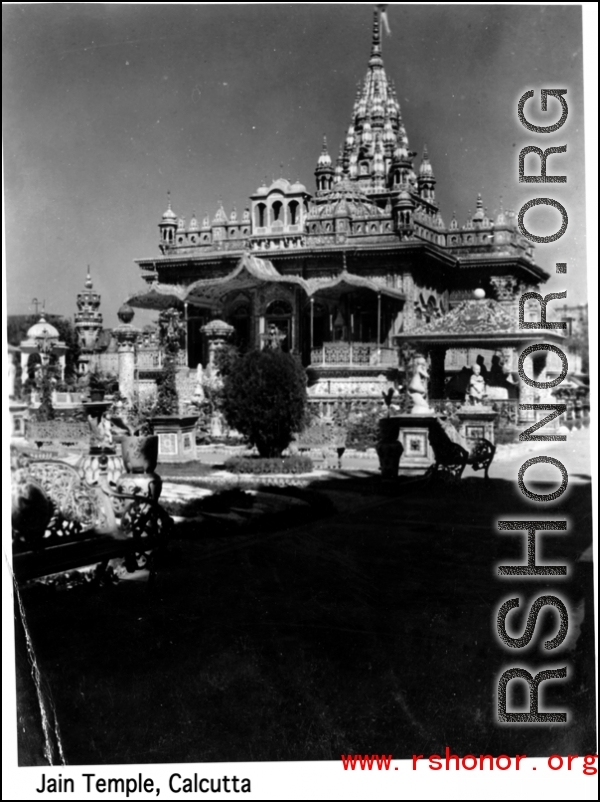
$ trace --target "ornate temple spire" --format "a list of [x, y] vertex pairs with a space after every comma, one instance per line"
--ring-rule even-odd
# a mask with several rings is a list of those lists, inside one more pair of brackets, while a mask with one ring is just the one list
[[[416, 155], [409, 150], [406, 131], [401, 121], [400, 108], [392, 82], [388, 80], [383, 63], [381, 41], [381, 9], [374, 10], [371, 49], [367, 72], [361, 84], [353, 104], [352, 117], [341, 148], [341, 156], [335, 169], [335, 184], [346, 176], [357, 183], [360, 191], [367, 194], [385, 195], [397, 189], [400, 184], [408, 183], [416, 189], [416, 177], [412, 168], [412, 158]], [[393, 166], [394, 161], [398, 162], [398, 156], [402, 161], [401, 172]]]

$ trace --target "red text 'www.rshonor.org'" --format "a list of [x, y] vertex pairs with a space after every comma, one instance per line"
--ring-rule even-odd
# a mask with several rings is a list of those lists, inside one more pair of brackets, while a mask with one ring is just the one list
[[[412, 755], [412, 769], [417, 770], [418, 763], [422, 760], [428, 761], [422, 765], [434, 771], [443, 770], [490, 770], [497, 769], [501, 771], [512, 769], [520, 770], [520, 762], [528, 756], [519, 754], [513, 758], [503, 754], [496, 757], [489, 755], [481, 755], [477, 756], [470, 754], [461, 757], [451, 753], [450, 747], [446, 747], [444, 756], [434, 754], [425, 759], [423, 755]], [[595, 763], [598, 755], [592, 754], [581, 756], [575, 754], [564, 757], [554, 754], [547, 758], [548, 768], [554, 771], [565, 769], [570, 771], [580, 769], [587, 775], [594, 775], [598, 772]], [[355, 754], [353, 755], [341, 755], [341, 759], [344, 770], [389, 770], [393, 768], [398, 771], [398, 766], [392, 766], [393, 755], [365, 755]]]

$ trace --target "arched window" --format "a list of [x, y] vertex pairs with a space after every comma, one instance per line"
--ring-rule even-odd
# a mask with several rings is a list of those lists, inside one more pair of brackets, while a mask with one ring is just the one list
[[279, 222], [283, 222], [283, 203], [280, 201], [275, 201], [272, 205], [271, 210], [272, 208], [272, 223]]
[[289, 210], [289, 221], [290, 225], [298, 225], [298, 215], [299, 205], [297, 201], [291, 201], [288, 208]]
[[265, 218], [266, 206], [260, 202], [256, 207], [256, 223], [257, 227], [261, 228], [265, 226]]

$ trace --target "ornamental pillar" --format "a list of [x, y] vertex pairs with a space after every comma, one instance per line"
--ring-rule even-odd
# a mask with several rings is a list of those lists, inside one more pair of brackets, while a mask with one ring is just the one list
[[122, 323], [113, 330], [118, 343], [118, 371], [119, 391], [130, 403], [135, 395], [135, 347], [141, 331], [131, 324], [135, 312], [128, 304], [123, 304], [116, 315]]

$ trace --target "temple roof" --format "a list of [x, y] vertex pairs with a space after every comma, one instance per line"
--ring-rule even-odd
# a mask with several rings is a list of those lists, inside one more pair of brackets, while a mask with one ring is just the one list
[[362, 289], [382, 294], [397, 300], [404, 300], [404, 294], [397, 289], [379, 284], [371, 279], [344, 271], [333, 277], [305, 279], [294, 275], [281, 275], [269, 260], [262, 259], [245, 252], [234, 270], [222, 277], [199, 279], [190, 285], [153, 283], [148, 291], [136, 293], [128, 298], [126, 303], [133, 307], [149, 309], [163, 309], [172, 306], [178, 306], [185, 302], [205, 305], [235, 290], [253, 289], [262, 284], [278, 283], [300, 287], [310, 297], [320, 293], [331, 293], [339, 295], [352, 291]]

